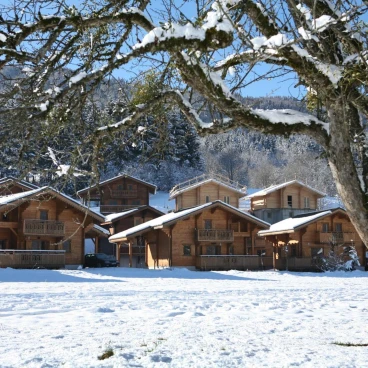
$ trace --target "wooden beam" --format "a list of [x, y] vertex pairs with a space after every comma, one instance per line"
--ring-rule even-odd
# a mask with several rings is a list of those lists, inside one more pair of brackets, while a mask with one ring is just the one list
[[17, 233], [13, 228], [9, 228], [17, 238], [18, 238], [18, 234]]
[[172, 267], [172, 250], [173, 234], [173, 228], [176, 226], [174, 225], [170, 227], [170, 231], [169, 240], [170, 244], [169, 255], [169, 267]]
[[132, 268], [133, 261], [132, 254], [132, 240], [130, 240], [128, 244], [129, 248], [129, 267]]
[[158, 269], [159, 263], [158, 265], [159, 253], [159, 230], [156, 230], [156, 258], [155, 263]]

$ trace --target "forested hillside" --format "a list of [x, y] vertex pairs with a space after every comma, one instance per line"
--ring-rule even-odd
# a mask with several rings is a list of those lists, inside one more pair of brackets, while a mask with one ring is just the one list
[[[296, 178], [332, 195], [335, 194], [335, 188], [327, 162], [320, 147], [307, 136], [295, 136], [290, 139], [248, 131], [242, 128], [226, 133], [199, 137], [192, 126], [174, 105], [159, 114], [144, 117], [134, 126], [105, 138], [99, 152], [98, 163], [98, 170], [101, 180], [125, 172], [156, 184], [160, 190], [168, 190], [177, 183], [206, 172], [220, 173], [247, 186], [260, 188], [276, 183]], [[125, 118], [129, 111], [129, 102], [134, 92], [123, 80], [109, 82], [108, 86], [101, 85], [95, 92], [94, 97], [78, 115], [73, 124], [78, 124], [78, 129], [69, 123], [62, 122], [57, 130], [46, 132], [36, 140], [25, 140], [21, 134], [18, 141], [12, 141], [0, 154], [2, 176], [11, 175], [26, 175], [43, 185], [49, 184], [70, 194], [87, 185], [91, 179], [90, 173], [95, 169], [91, 164], [90, 154], [92, 150], [85, 141], [92, 130], [104, 125], [117, 123]], [[306, 111], [305, 103], [296, 99], [280, 96], [271, 96], [262, 98], [247, 97], [242, 99], [244, 104], [253, 108], [272, 109], [290, 109]], [[10, 82], [19, 77], [20, 73], [14, 68], [8, 70], [7, 76]], [[213, 117], [210, 111], [204, 110], [201, 115], [202, 120], [210, 121]], [[137, 92], [147, 92], [147, 79]], [[77, 152], [67, 149], [79, 145]], [[2, 133], [4, 140], [8, 132], [5, 128]], [[69, 175], [73, 170], [81, 175]]]

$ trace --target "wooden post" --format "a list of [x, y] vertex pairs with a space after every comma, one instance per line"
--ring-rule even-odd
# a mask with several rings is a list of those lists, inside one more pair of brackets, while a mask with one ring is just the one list
[[116, 251], [115, 249], [116, 253], [116, 258], [119, 263], [120, 266], [120, 257], [121, 259], [120, 255], [121, 251], [120, 253], [120, 247], [121, 243], [116, 243]]
[[172, 239], [173, 227], [175, 226], [170, 226], [169, 233], [169, 267], [172, 267]]
[[159, 258], [159, 230], [156, 230], [156, 262], [155, 262], [157, 266], [158, 269], [159, 267], [159, 260], [158, 262]]
[[95, 253], [98, 253], [99, 247], [99, 236], [96, 236], [95, 241]]
[[132, 241], [129, 241], [129, 265], [130, 269], [132, 266], [133, 261], [132, 254]]

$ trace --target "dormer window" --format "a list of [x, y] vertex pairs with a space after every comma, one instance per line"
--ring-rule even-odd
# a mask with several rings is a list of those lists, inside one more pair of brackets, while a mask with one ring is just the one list
[[292, 208], [293, 206], [292, 201], [292, 197], [293, 196], [289, 195], [287, 197], [287, 203], [288, 207]]
[[206, 203], [209, 203], [210, 201], [210, 197], [208, 196], [205, 197]]
[[310, 207], [310, 202], [309, 197], [304, 197], [304, 208], [305, 208], [309, 209]]

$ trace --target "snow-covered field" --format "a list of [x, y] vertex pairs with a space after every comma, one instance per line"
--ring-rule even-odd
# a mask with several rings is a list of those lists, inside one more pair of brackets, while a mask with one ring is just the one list
[[[166, 270], [115, 269], [60, 270], [22, 270], [0, 269], [0, 367], [271, 367], [368, 367], [368, 347], [340, 346], [335, 342], [361, 344], [368, 344], [368, 273], [361, 272], [321, 274], [276, 272], [196, 272], [182, 269]], [[110, 349], [115, 353], [104, 361], [97, 357]]]

